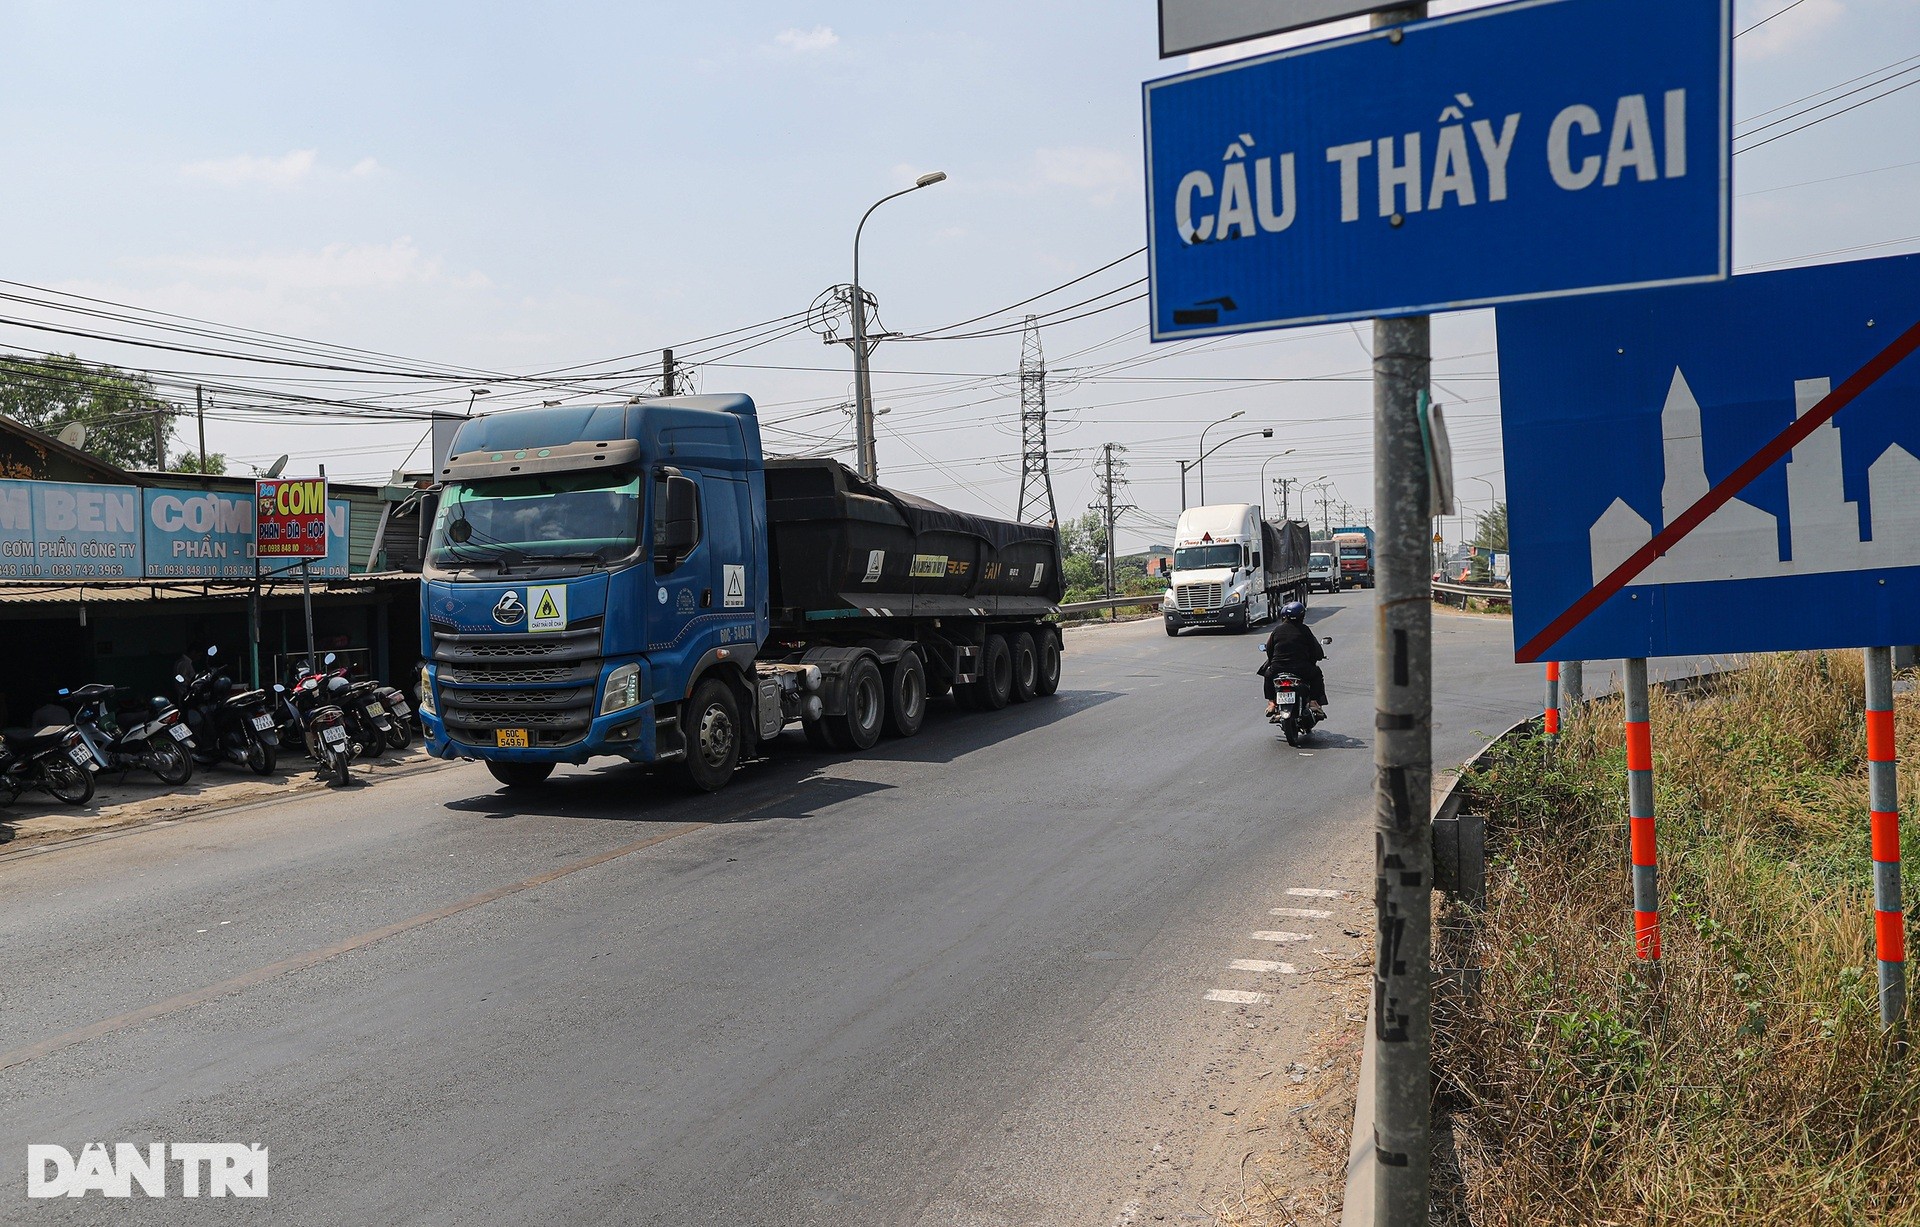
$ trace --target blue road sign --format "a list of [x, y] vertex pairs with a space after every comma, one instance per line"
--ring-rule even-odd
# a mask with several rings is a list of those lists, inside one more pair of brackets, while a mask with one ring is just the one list
[[1352, 36], [1147, 83], [1144, 87], [1152, 337], [1165, 340], [1333, 320], [1422, 313], [1566, 294], [1724, 279], [1729, 268], [1731, 0], [1521, 0], [1509, 4]]
[[1501, 307], [1497, 320], [1518, 660], [1595, 659], [1920, 643], [1920, 357], [1920, 255], [1741, 276], [1722, 283]]

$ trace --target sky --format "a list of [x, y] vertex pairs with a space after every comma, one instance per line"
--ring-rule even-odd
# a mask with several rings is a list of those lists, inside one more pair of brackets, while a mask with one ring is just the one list
[[[157, 373], [166, 396], [190, 405], [196, 381], [216, 385], [206, 436], [241, 472], [291, 452], [290, 469], [368, 481], [424, 464], [421, 412], [600, 400], [650, 390], [661, 346], [692, 356], [698, 390], [747, 392], [759, 403], [770, 452], [852, 451], [850, 355], [804, 326], [816, 296], [849, 278], [854, 227], [870, 204], [936, 168], [950, 179], [876, 210], [861, 239], [861, 275], [887, 331], [924, 334], [984, 315], [972, 340], [886, 341], [874, 357], [881, 480], [956, 506], [1011, 517], [1018, 499], [1020, 317], [1055, 310], [1062, 322], [1043, 328], [1054, 486], [1063, 519], [1088, 508], [1101, 445], [1125, 446], [1122, 550], [1168, 540], [1181, 502], [1179, 467], [1209, 423], [1243, 412], [1208, 442], [1271, 426], [1274, 437], [1236, 440], [1206, 463], [1207, 498], [1271, 502], [1275, 477], [1325, 485], [1330, 504], [1371, 505], [1369, 327], [1337, 325], [1156, 347], [1146, 339], [1143, 275], [1140, 83], [1190, 66], [1159, 58], [1150, 0], [975, 0], [965, 5], [879, 3], [351, 4], [0, 2], [0, 127], [13, 148], [0, 181], [0, 270], [1, 290], [44, 302], [46, 290], [219, 323], [210, 339], [11, 301], [0, 307], [0, 352], [61, 351]], [[1886, 97], [1735, 159], [1735, 270], [1920, 250], [1920, 88]], [[1920, 0], [1737, 0], [1736, 39], [1735, 119], [1763, 123], [1798, 109], [1785, 104], [1920, 53]], [[1477, 508], [1504, 494], [1492, 314], [1483, 310], [1435, 318], [1435, 398], [1446, 406], [1462, 499]], [[327, 343], [319, 371], [25, 329], [20, 321], [251, 354], [289, 343], [227, 329]], [[288, 395], [357, 403], [385, 420], [331, 420], [281, 409]], [[1204, 63], [1358, 27], [1348, 24], [1206, 54]], [[624, 372], [589, 385], [498, 379], [570, 368], [569, 374]], [[1008, 307], [1118, 260], [1113, 267], [1023, 307]]]

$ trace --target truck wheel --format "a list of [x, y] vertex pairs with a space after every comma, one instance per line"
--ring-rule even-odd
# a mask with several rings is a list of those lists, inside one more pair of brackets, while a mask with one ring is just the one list
[[1165, 620], [1165, 632], [1170, 637], [1178, 637], [1180, 630], [1179, 626], [1173, 619], [1169, 618]]
[[1001, 710], [1011, 702], [1013, 690], [1013, 657], [1007, 639], [1000, 634], [990, 634], [987, 638], [980, 680], [975, 685], [975, 701], [982, 710]]
[[1062, 675], [1062, 656], [1059, 638], [1051, 631], [1043, 631], [1036, 638], [1038, 665], [1036, 684], [1036, 694], [1041, 697], [1050, 696], [1057, 691]]
[[540, 763], [495, 761], [488, 761], [487, 767], [491, 775], [500, 783], [510, 788], [528, 788], [535, 787], [545, 782], [553, 772], [553, 765]]
[[738, 703], [729, 687], [719, 678], [709, 676], [699, 683], [680, 714], [686, 756], [678, 763], [680, 780], [691, 789], [702, 792], [715, 792], [728, 782], [738, 762], [741, 749], [741, 727]]
[[1010, 698], [1012, 702], [1024, 703], [1035, 697], [1038, 691], [1038, 655], [1033, 635], [1028, 632], [1021, 632], [1011, 641], [1011, 683]]
[[839, 715], [828, 715], [823, 723], [836, 748], [847, 751], [870, 749], [878, 741], [884, 723], [887, 705], [886, 690], [878, 664], [870, 657], [863, 657], [854, 666], [848, 678], [846, 694], [848, 711]]
[[925, 668], [917, 655], [909, 650], [898, 660], [889, 672], [888, 679], [885, 731], [891, 737], [911, 737], [921, 730], [926, 714], [927, 690]]

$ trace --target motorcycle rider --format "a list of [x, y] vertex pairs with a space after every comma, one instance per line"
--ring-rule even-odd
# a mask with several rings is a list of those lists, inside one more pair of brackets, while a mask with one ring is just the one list
[[1273, 677], [1280, 673], [1289, 673], [1301, 679], [1306, 685], [1309, 702], [1316, 717], [1324, 718], [1324, 705], [1327, 701], [1323, 674], [1318, 662], [1326, 657], [1318, 639], [1304, 625], [1306, 607], [1302, 602], [1292, 601], [1284, 605], [1266, 643], [1267, 665], [1264, 674], [1267, 715], [1275, 715], [1277, 708]]

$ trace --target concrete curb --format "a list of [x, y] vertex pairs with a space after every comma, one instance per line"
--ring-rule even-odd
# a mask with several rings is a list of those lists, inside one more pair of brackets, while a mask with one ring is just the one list
[[1373, 1091], [1376, 1051], [1374, 1006], [1370, 998], [1366, 1019], [1366, 1030], [1356, 1092], [1354, 1123], [1350, 1139], [1345, 1191], [1340, 1227], [1371, 1227], [1374, 1222], [1375, 1186], [1374, 1171], [1376, 1153], [1373, 1134]]
[[[104, 822], [95, 828], [71, 830], [60, 834], [35, 837], [31, 833], [0, 843], [0, 864], [86, 843], [119, 836], [159, 824], [189, 821], [283, 803], [288, 797], [329, 788], [329, 781], [302, 770], [298, 776], [290, 776], [279, 790], [270, 796], [254, 796], [222, 802], [217, 800], [200, 807], [183, 810], [163, 810], [122, 822]], [[391, 769], [372, 779], [361, 778], [362, 784], [376, 784], [384, 780], [406, 778], [457, 765], [461, 760], [443, 760], [428, 756], [407, 765], [387, 764]]]

